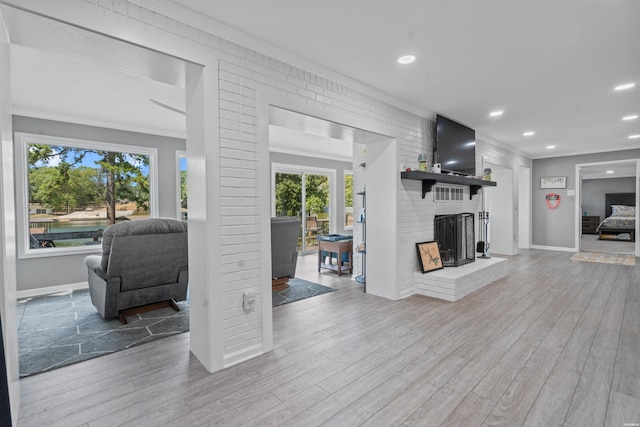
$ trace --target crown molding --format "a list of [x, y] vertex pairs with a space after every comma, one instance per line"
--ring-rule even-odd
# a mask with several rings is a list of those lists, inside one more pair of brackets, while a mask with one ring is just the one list
[[307, 58], [302, 57], [230, 26], [222, 22], [201, 14], [177, 4], [169, 0], [128, 0], [132, 3], [194, 27], [215, 36], [237, 44], [285, 63], [360, 91], [381, 101], [408, 112], [424, 118], [434, 117], [434, 113], [407, 103], [385, 92], [375, 88]]

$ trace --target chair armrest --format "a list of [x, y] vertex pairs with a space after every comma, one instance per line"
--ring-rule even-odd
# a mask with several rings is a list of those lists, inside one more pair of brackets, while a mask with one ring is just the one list
[[189, 279], [188, 268], [189, 267], [185, 266], [180, 268], [177, 282], [181, 284], [188, 284]]
[[84, 262], [88, 269], [92, 271], [101, 278], [106, 281], [107, 277], [106, 272], [102, 271], [101, 265], [102, 257], [98, 255], [91, 255], [84, 258]]

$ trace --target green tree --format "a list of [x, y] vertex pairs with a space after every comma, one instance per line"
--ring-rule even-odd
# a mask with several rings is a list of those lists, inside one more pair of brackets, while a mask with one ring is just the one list
[[187, 171], [180, 171], [180, 193], [181, 207], [187, 209], [188, 207], [187, 184]]
[[344, 206], [347, 207], [353, 207], [353, 175], [351, 174], [345, 174], [344, 176], [345, 184], [344, 182], [345, 192], [344, 190], [345, 198], [345, 202]]
[[98, 188], [102, 189], [102, 196], [107, 208], [107, 225], [115, 224], [116, 212], [115, 208], [117, 199], [128, 198], [136, 202], [138, 207], [148, 208], [149, 198], [149, 186], [148, 177], [143, 171], [149, 161], [147, 156], [125, 153], [112, 152], [43, 144], [30, 144], [28, 151], [29, 170], [46, 166], [56, 170], [56, 173], [50, 173], [49, 179], [40, 184], [30, 184], [34, 198], [38, 198], [41, 203], [54, 208], [62, 206], [72, 207], [81, 207], [84, 203], [88, 203], [86, 197], [81, 197], [80, 185], [74, 185], [74, 175], [79, 177], [83, 174], [78, 172], [84, 168], [91, 169], [80, 165], [88, 153], [95, 153], [101, 158], [95, 162], [101, 172], [96, 175]]
[[329, 182], [328, 177], [320, 175], [312, 175], [306, 175], [305, 189], [306, 191], [306, 209], [308, 215], [315, 215], [324, 212], [329, 205]]
[[39, 203], [46, 207], [59, 211], [65, 210], [68, 212], [72, 209], [93, 204], [98, 202], [102, 193], [98, 175], [95, 169], [84, 167], [73, 169], [66, 166], [61, 167], [47, 167], [33, 168], [29, 170], [29, 201]]
[[301, 175], [296, 174], [276, 173], [276, 182], [275, 186], [276, 196], [276, 212], [277, 216], [297, 216], [301, 210], [302, 188], [302, 182]]
[[[301, 203], [302, 199], [302, 175], [296, 174], [276, 173], [276, 211], [278, 216], [297, 216], [302, 209]], [[305, 175], [306, 207], [306, 215], [314, 215], [325, 211], [329, 204], [329, 182], [328, 177], [319, 175], [310, 175]]]

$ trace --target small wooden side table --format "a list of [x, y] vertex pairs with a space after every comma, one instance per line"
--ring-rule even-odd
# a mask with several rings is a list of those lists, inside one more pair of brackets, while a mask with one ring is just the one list
[[[321, 268], [329, 269], [337, 272], [340, 277], [342, 272], [347, 270], [351, 272], [353, 260], [352, 250], [353, 240], [326, 240], [318, 239], [318, 272], [320, 272]], [[348, 266], [342, 266], [342, 253], [348, 253]], [[328, 252], [329, 263], [324, 263], [323, 260], [322, 252]], [[337, 253], [336, 263], [335, 266], [332, 262], [333, 258], [332, 253]]]

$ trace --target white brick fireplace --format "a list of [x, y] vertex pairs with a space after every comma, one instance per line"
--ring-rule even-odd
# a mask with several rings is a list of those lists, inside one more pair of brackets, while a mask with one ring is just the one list
[[[422, 198], [422, 187], [420, 181], [401, 180], [400, 198], [406, 222], [400, 222], [400, 233], [402, 241], [402, 255], [400, 261], [400, 273], [403, 279], [411, 283], [411, 288], [403, 290], [403, 296], [418, 294], [450, 301], [456, 301], [473, 292], [496, 281], [507, 274], [507, 259], [493, 257], [489, 259], [476, 258], [474, 262], [458, 267], [450, 267], [425, 273], [421, 273], [416, 254], [415, 243], [434, 240], [434, 219], [436, 215], [455, 214], [466, 212], [474, 213], [476, 241], [480, 235], [477, 215], [482, 209], [482, 190], [471, 198], [469, 186], [438, 183], [431, 192], [426, 193], [425, 198]], [[462, 197], [444, 201], [436, 200], [437, 187], [462, 189]]]

